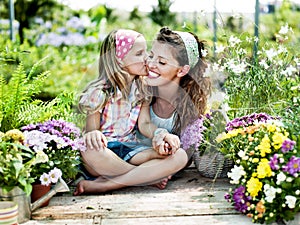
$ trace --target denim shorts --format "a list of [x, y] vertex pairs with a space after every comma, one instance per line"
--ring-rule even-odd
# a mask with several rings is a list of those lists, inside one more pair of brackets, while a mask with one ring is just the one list
[[107, 148], [111, 150], [122, 159], [125, 161], [127, 161], [131, 159], [134, 155], [147, 149], [151, 149], [151, 146], [149, 146], [136, 142], [125, 142], [111, 141], [113, 142], [108, 142]]

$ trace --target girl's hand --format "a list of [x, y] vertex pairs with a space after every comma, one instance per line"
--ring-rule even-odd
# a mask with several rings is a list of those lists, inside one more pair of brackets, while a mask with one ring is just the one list
[[84, 133], [84, 141], [86, 145], [87, 149], [96, 150], [101, 150], [106, 147], [107, 147], [107, 140], [104, 134], [98, 130], [94, 130], [89, 132], [88, 131], [85, 135]]

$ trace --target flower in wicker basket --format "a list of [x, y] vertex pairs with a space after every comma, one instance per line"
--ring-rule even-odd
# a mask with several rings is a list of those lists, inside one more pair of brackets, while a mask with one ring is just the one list
[[218, 137], [218, 141], [222, 149], [226, 149], [233, 159], [235, 164], [231, 171], [227, 174], [231, 178], [230, 182], [235, 186], [224, 196], [234, 207], [238, 211], [250, 217], [254, 223], [271, 223], [275, 221], [292, 220], [297, 213], [300, 212], [300, 158], [299, 147], [291, 137], [286, 126], [278, 118], [262, 113], [258, 114], [254, 113], [240, 118], [237, 118], [227, 124], [226, 131]]
[[219, 150], [216, 140], [217, 135], [225, 130], [226, 120], [224, 114], [220, 110], [215, 110], [210, 113], [204, 116], [197, 119], [190, 125], [185, 129], [181, 136], [182, 147], [185, 149], [193, 149], [193, 160], [195, 165], [201, 176], [212, 178], [223, 178], [227, 177], [227, 173], [231, 169], [233, 165], [233, 161], [226, 158], [224, 154]]

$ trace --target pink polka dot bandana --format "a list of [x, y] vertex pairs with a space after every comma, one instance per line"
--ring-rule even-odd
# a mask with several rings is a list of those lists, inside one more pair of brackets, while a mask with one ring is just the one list
[[129, 52], [133, 45], [136, 39], [140, 33], [137, 32], [132, 30], [127, 30], [121, 29], [116, 32], [116, 55], [120, 60], [124, 60], [123, 59], [128, 52]]

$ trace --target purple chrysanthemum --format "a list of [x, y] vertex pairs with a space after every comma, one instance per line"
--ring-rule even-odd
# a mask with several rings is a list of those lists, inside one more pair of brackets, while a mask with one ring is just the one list
[[287, 172], [292, 175], [295, 176], [296, 176], [297, 173], [300, 172], [300, 158], [298, 158], [294, 156], [292, 156], [289, 161], [284, 167], [283, 165], [283, 171]]
[[[26, 132], [27, 137], [26, 142], [28, 146], [41, 150], [51, 146], [55, 143], [55, 148], [59, 149], [63, 149], [67, 147], [71, 147], [73, 151], [74, 150], [79, 150], [83, 151], [85, 150], [83, 142], [80, 138], [80, 129], [74, 124], [70, 122], [67, 122], [63, 120], [56, 120], [52, 119], [47, 121], [43, 123], [31, 124], [27, 126], [22, 127], [22, 131]], [[37, 135], [39, 135], [39, 138], [36, 138]]]
[[246, 214], [248, 206], [247, 204], [251, 199], [251, 197], [245, 195], [246, 189], [243, 185], [240, 186], [234, 190], [233, 195], [232, 197], [234, 202], [234, 206], [236, 210], [241, 212]]
[[296, 143], [295, 141], [288, 139], [286, 140], [282, 143], [281, 150], [284, 154], [285, 153], [293, 149]]
[[184, 130], [181, 135], [181, 141], [183, 148], [184, 149], [188, 149], [192, 147], [193, 147], [196, 149], [198, 148], [203, 140], [203, 131], [207, 129], [204, 125], [203, 122], [204, 122], [204, 118], [200, 117], [202, 118], [200, 118], [196, 120]]
[[277, 120], [281, 118], [277, 117], [274, 117], [269, 115], [265, 113], [252, 113], [254, 114], [247, 115], [242, 117], [236, 118], [231, 121], [227, 123], [226, 128], [227, 131], [242, 127], [246, 127], [255, 123], [260, 122], [266, 122], [270, 120]]
[[275, 154], [271, 157], [270, 158], [269, 164], [272, 170], [278, 170], [279, 168], [279, 167], [278, 163], [279, 165], [278, 154]]

